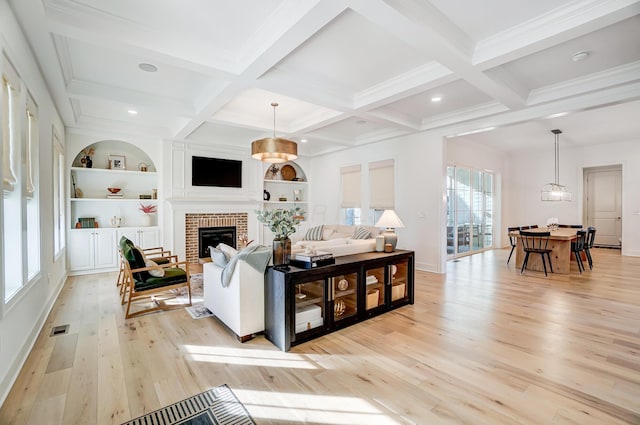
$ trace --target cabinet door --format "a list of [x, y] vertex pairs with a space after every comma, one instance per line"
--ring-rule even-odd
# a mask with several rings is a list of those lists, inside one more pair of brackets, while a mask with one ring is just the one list
[[343, 321], [348, 321], [349, 318], [354, 318], [358, 316], [358, 306], [359, 302], [358, 297], [359, 292], [358, 287], [358, 270], [351, 273], [346, 273], [334, 276], [329, 279], [330, 291], [330, 297], [333, 302], [333, 323], [338, 326]]
[[294, 332], [295, 334], [294, 341], [300, 339], [298, 335], [316, 330], [325, 329], [325, 301], [326, 297], [325, 284], [325, 279], [312, 280], [314, 281], [298, 282], [294, 284], [294, 293], [295, 313], [293, 318], [294, 322]]
[[391, 295], [391, 302], [394, 303], [400, 301], [404, 303], [409, 300], [409, 275], [410, 271], [409, 260], [405, 259], [394, 263], [388, 266], [389, 270], [389, 276]]
[[96, 269], [117, 267], [118, 263], [117, 247], [116, 242], [116, 231], [113, 229], [97, 229], [94, 231], [95, 255], [95, 267]]
[[122, 236], [124, 236], [128, 239], [132, 241], [135, 245], [139, 245], [139, 237], [138, 228], [118, 228], [117, 231], [116, 241], [119, 242]]
[[139, 243], [140, 247], [145, 248], [154, 248], [160, 246], [159, 239], [159, 232], [157, 228], [140, 228], [138, 232], [139, 238]]
[[367, 312], [371, 311], [380, 310], [377, 308], [386, 306], [386, 294], [387, 288], [385, 276], [386, 268], [382, 265], [378, 267], [365, 268], [364, 272], [365, 278], [365, 290], [364, 294], [365, 298], [365, 309]]
[[68, 257], [70, 271], [77, 271], [90, 270], [94, 268], [94, 229], [87, 229], [85, 230], [74, 230], [69, 232], [68, 249], [69, 254]]

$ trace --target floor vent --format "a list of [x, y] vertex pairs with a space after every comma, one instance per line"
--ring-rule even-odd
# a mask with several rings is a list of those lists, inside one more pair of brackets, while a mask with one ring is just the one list
[[51, 332], [50, 335], [51, 336], [55, 336], [60, 335], [67, 334], [69, 329], [69, 325], [67, 323], [66, 325], [62, 325], [53, 327]]

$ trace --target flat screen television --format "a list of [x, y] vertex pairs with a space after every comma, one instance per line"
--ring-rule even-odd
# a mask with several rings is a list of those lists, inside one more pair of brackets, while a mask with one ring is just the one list
[[192, 186], [202, 186], [223, 187], [242, 188], [242, 161], [225, 159], [204, 157], [196, 156], [192, 156]]

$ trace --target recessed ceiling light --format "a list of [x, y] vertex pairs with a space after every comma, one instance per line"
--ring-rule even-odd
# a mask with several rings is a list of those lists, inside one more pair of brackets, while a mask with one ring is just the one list
[[130, 109], [126, 112], [129, 112], [127, 113], [134, 116], [138, 114], [138, 111], [133, 109]]
[[585, 51], [581, 51], [572, 55], [572, 60], [575, 62], [581, 61], [586, 59], [589, 55], [589, 52]]
[[301, 143], [306, 143], [309, 141], [306, 139], [301, 139]]
[[157, 66], [147, 63], [140, 63], [138, 66], [140, 69], [146, 72], [157, 72], [158, 70]]
[[441, 101], [442, 99], [442, 97], [440, 96], [435, 96], [431, 98], [431, 102], [436, 103]]

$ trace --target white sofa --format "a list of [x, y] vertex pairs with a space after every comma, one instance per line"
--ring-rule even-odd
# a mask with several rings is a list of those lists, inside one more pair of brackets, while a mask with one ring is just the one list
[[242, 342], [252, 339], [256, 334], [264, 331], [264, 275], [242, 260], [238, 260], [228, 287], [223, 287], [221, 279], [223, 268], [212, 262], [203, 264], [203, 279], [204, 305], [223, 323], [234, 332], [238, 339]]
[[[336, 257], [366, 252], [375, 251], [375, 237], [382, 231], [378, 228], [369, 226], [358, 226], [334, 224], [325, 224], [323, 227], [323, 235], [322, 240], [317, 241], [313, 240], [301, 240], [307, 232], [301, 232], [297, 239], [294, 239], [292, 245], [292, 256], [297, 253], [301, 253], [308, 249], [330, 252]], [[358, 227], [362, 227], [369, 231], [372, 235], [372, 239], [354, 239], [351, 237]]]

